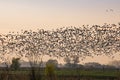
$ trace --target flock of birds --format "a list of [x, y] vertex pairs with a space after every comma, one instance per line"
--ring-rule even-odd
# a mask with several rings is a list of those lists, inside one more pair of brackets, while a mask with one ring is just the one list
[[0, 35], [0, 55], [1, 59], [3, 59], [5, 54], [8, 54], [15, 53], [19, 56], [23, 57], [23, 56], [28, 58], [31, 60], [35, 59], [37, 60], [42, 56], [46, 55], [58, 57], [68, 57], [72, 58], [76, 56], [82, 57], [81, 58], [81, 59], [86, 57], [87, 56], [101, 55], [104, 54], [109, 56], [113, 56], [111, 55], [120, 51], [120, 25], [117, 26], [109, 25], [106, 24], [102, 26], [96, 25], [91, 26], [93, 27], [87, 26], [86, 28], [85, 24], [83, 27], [72, 27], [60, 28], [52, 31], [48, 31], [43, 29], [37, 30], [39, 31], [35, 31], [29, 30], [31, 31], [25, 30], [26, 31], [21, 31], [21, 33], [9, 33], [6, 35]]

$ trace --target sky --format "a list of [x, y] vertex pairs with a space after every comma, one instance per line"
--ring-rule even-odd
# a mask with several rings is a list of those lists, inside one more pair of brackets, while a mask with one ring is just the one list
[[[85, 24], [87, 25], [88, 24], [90, 25], [97, 24], [101, 25], [105, 23], [118, 23], [120, 18], [120, 4], [119, 6], [120, 0], [0, 0], [0, 33], [7, 33], [10, 31], [19, 31], [22, 29], [31, 29], [35, 30], [39, 28], [46, 29], [54, 29], [62, 27], [74, 26], [78, 27]], [[113, 9], [113, 11], [105, 11], [110, 9]]]
[[[92, 25], [96, 24], [101, 25], [105, 23], [111, 23], [109, 24], [115, 23], [116, 25], [119, 21], [120, 23], [120, 0], [0, 0], [0, 34], [4, 34], [10, 32], [8, 31], [13, 31], [18, 32], [16, 31], [21, 31], [21, 29], [28, 29], [26, 30], [33, 29], [31, 30], [43, 29], [50, 30], [62, 27], [66, 27], [73, 26], [79, 27], [82, 25]], [[102, 63], [107, 63], [108, 60], [112, 60], [110, 58], [101, 56], [101, 57], [96, 57], [96, 59], [89, 59], [88, 57], [88, 60], [95, 61], [104, 62]], [[105, 61], [100, 61], [102, 60], [98, 59], [102, 57], [103, 59]], [[110, 11], [111, 8], [114, 11]]]

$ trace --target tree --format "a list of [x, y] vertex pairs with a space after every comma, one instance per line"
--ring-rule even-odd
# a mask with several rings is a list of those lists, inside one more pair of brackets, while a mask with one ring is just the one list
[[69, 57], [65, 57], [64, 60], [66, 62], [65, 67], [71, 67], [72, 63], [71, 65], [71, 59]]
[[66, 62], [65, 66], [68, 67], [74, 68], [78, 67], [79, 60], [79, 56], [75, 56], [71, 58], [69, 57], [64, 58], [65, 63]]
[[100, 64], [95, 62], [87, 62], [89, 63], [85, 63], [84, 67], [85, 65], [85, 68], [93, 69], [97, 68], [95, 69], [102, 69], [104, 67]]
[[10, 69], [17, 70], [20, 68], [20, 63], [19, 62], [20, 58], [13, 58], [12, 61], [12, 63], [10, 67], [12, 68]]
[[45, 73], [47, 80], [56, 80], [55, 73], [55, 66], [52, 64], [46, 64]]
[[112, 61], [108, 64], [114, 66], [115, 66], [115, 67], [120, 69], [120, 60], [115, 60], [113, 61]]
[[79, 56], [74, 56], [72, 61], [73, 61], [74, 68], [75, 67], [77, 67], [79, 62], [81, 62], [79, 60]]
[[49, 59], [46, 63], [46, 65], [53, 65], [55, 67], [59, 66], [58, 65], [58, 61], [57, 60]]

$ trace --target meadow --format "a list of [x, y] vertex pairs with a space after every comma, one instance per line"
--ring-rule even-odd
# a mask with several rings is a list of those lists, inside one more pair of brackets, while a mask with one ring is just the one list
[[21, 69], [17, 71], [13, 71], [11, 70], [7, 71], [2, 69], [0, 72], [0, 80], [120, 80], [120, 70], [117, 70], [113, 69], [115, 70], [109, 69], [104, 70], [100, 69], [71, 69], [63, 68], [55, 69], [54, 72], [55, 72], [54, 74], [50, 73], [52, 75], [46, 75], [45, 68], [40, 69], [38, 70], [39, 69], [34, 70], [30, 69]]

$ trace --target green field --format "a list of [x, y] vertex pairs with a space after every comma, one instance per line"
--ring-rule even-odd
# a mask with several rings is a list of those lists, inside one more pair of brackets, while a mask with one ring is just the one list
[[[26, 70], [10, 71], [0, 71], [0, 80], [35, 80], [31, 78], [34, 77], [33, 74], [35, 74], [35, 75], [36, 80], [55, 80], [53, 79], [58, 80], [120, 80], [120, 71], [118, 70], [98, 70], [100, 69], [92, 70], [94, 69], [90, 70], [86, 70], [74, 69], [57, 69], [56, 68], [55, 73], [54, 75], [46, 76], [45, 74], [45, 70], [43, 69], [39, 70], [35, 70], [35, 72], [33, 72], [30, 70]], [[51, 77], [56, 77], [52, 79], [50, 79], [48, 78]], [[5, 79], [8, 77], [10, 79]]]

